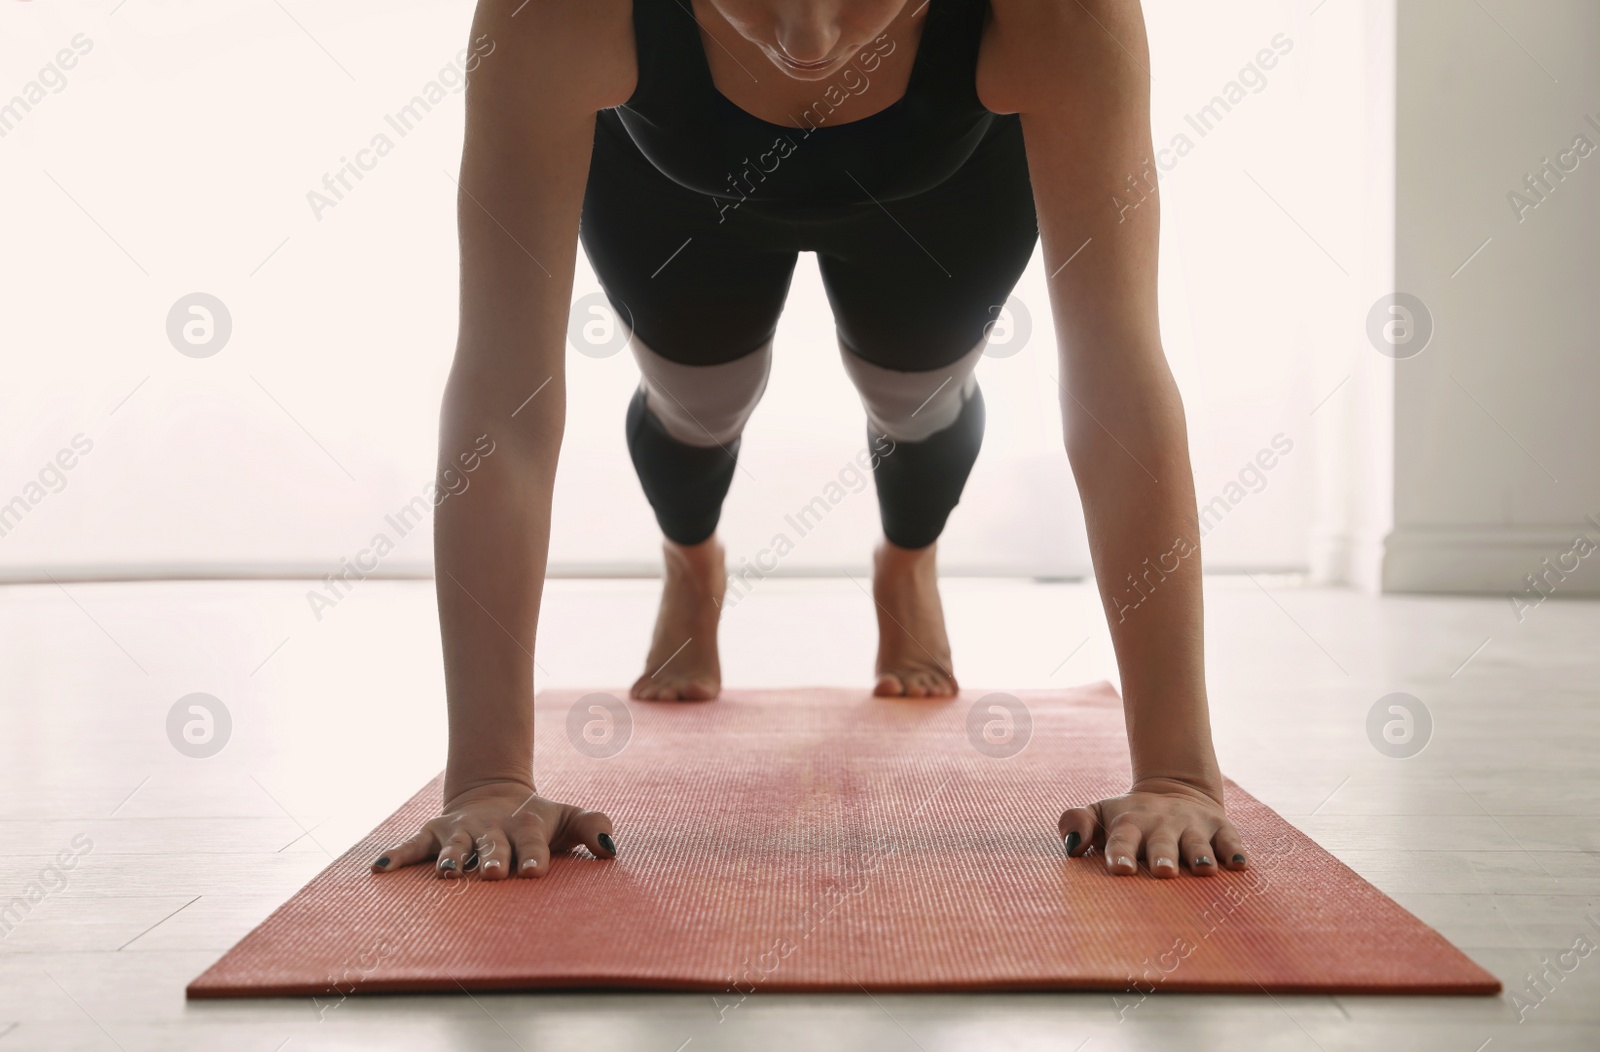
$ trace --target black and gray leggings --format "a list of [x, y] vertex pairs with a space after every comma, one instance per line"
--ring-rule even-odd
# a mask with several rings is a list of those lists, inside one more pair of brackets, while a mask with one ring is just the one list
[[897, 546], [919, 549], [937, 540], [960, 495], [981, 446], [985, 410], [974, 372], [991, 326], [1032, 254], [1039, 233], [1019, 128], [1015, 134], [992, 135], [950, 179], [917, 196], [812, 214], [758, 212], [753, 201], [731, 208], [670, 181], [636, 154], [597, 138], [581, 222], [581, 242], [609, 300], [634, 337], [630, 343], [643, 375], [626, 415], [628, 445], [639, 479], [665, 536], [681, 544], [696, 544], [712, 535], [733, 476], [742, 430], [767, 385], [774, 334], [800, 251], [814, 251], [834, 317], [844, 364], [863, 401], [872, 449], [893, 441], [893, 454], [875, 458], [874, 476], [884, 535]]

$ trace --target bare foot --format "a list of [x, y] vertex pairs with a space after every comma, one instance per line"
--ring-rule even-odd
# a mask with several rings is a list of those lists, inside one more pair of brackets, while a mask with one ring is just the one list
[[934, 544], [921, 549], [903, 549], [884, 539], [874, 553], [873, 591], [880, 630], [874, 694], [881, 696], [934, 697], [953, 696], [960, 689], [951, 669], [950, 645], [947, 638], [938, 590]]
[[644, 674], [632, 685], [630, 696], [642, 700], [708, 700], [716, 698], [720, 689], [720, 667], [717, 649], [717, 626], [726, 583], [723, 547], [714, 535], [698, 545], [684, 546], [664, 539], [663, 546], [665, 569], [661, 601]]

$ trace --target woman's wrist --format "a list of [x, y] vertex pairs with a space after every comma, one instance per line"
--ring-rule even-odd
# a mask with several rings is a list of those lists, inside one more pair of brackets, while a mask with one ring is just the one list
[[475, 791], [491, 787], [515, 786], [523, 788], [531, 795], [537, 791], [530, 767], [516, 768], [474, 768], [458, 771], [447, 766], [443, 788], [443, 799], [448, 802]]
[[517, 726], [502, 726], [502, 722], [478, 718], [468, 721], [452, 721], [445, 763], [445, 787], [459, 791], [466, 791], [477, 786], [507, 782], [533, 785], [531, 730], [523, 731]]
[[1202, 708], [1195, 725], [1186, 727], [1176, 720], [1169, 724], [1158, 724], [1160, 734], [1135, 734], [1130, 742], [1130, 758], [1134, 787], [1142, 789], [1148, 786], [1166, 786], [1168, 789], [1152, 789], [1146, 791], [1180, 791], [1184, 788], [1196, 790], [1220, 802], [1223, 794], [1223, 780], [1212, 743], [1209, 725]]
[[1195, 788], [1220, 802], [1223, 782], [1212, 740], [1208, 701], [1203, 686], [1165, 683], [1155, 690], [1141, 683], [1139, 690], [1128, 685], [1125, 703], [1132, 773], [1134, 785], [1168, 783]]
[[1224, 789], [1220, 774], [1174, 774], [1142, 772], [1135, 775], [1130, 786], [1130, 792], [1158, 793], [1166, 795], [1199, 795], [1220, 804], [1224, 802]]

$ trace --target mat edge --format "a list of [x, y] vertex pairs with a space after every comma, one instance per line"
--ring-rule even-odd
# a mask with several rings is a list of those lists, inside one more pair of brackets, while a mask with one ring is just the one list
[[[523, 980], [452, 980], [448, 987], [435, 980], [395, 980], [368, 983], [348, 994], [288, 986], [276, 987], [199, 987], [192, 983], [185, 991], [186, 1000], [370, 996], [475, 992], [572, 992], [695, 993], [729, 994], [728, 985], [690, 980], [651, 980], [594, 977], [533, 983]], [[1426, 984], [1401, 988], [1377, 985], [1233, 982], [1203, 983], [1166, 983], [1156, 994], [1246, 994], [1326, 996], [1491, 996], [1503, 993], [1503, 984], [1496, 978], [1492, 983]], [[1146, 994], [1136, 988], [1089, 980], [1071, 983], [1005, 980], [976, 983], [860, 984], [764, 984], [758, 992], [783, 994], [844, 993], [959, 994], [1012, 993], [1105, 993]]]

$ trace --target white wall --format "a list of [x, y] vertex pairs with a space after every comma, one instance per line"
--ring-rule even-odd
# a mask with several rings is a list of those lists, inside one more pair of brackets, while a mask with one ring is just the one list
[[[1488, 0], [1481, 6], [1445, 0], [1400, 0], [1398, 27], [1395, 240], [1395, 286], [1420, 298], [1432, 315], [1433, 339], [1421, 354], [1394, 363], [1394, 525], [1383, 566], [1384, 587], [1398, 591], [1484, 591], [1512, 594], [1535, 606], [1543, 595], [1600, 594], [1600, 343], [1600, 64], [1600, 6], [1589, 0], [1548, 0], [1534, 5]], [[1571, 168], [1549, 192], [1529, 192], [1524, 179], [1576, 143], [1587, 158], [1571, 152], [1562, 163]], [[1528, 197], [1520, 208], [1508, 197], [1514, 190]], [[1553, 568], [1534, 591], [1526, 575], [1546, 575]]]
[[[0, 256], [0, 503], [24, 493], [42, 497], [0, 540], [0, 578], [168, 573], [325, 573], [366, 545], [432, 476], [438, 402], [455, 331], [454, 173], [461, 136], [461, 95], [451, 94], [341, 201], [316, 215], [306, 196], [452, 60], [465, 41], [470, 5], [461, 0], [320, 6], [295, 0], [102, 2], [92, 6], [0, 5], [0, 100], [23, 87], [81, 32], [92, 47], [0, 141], [0, 192], [7, 199], [7, 252]], [[1345, 148], [1365, 136], [1363, 23], [1358, 4], [1256, 0], [1225, 5], [1149, 0], [1156, 147], [1187, 133], [1194, 149], [1163, 175], [1163, 336], [1188, 405], [1198, 493], [1227, 509], [1205, 539], [1208, 569], [1304, 568], [1324, 474], [1324, 409], [1310, 413], [1339, 378], [1328, 363], [1352, 350], [1336, 326], [1359, 300], [1366, 192], [1360, 159]], [[1016, 294], [1033, 318], [1027, 347], [980, 367], [991, 417], [984, 452], [943, 547], [947, 571], [1074, 575], [1089, 569], [1080, 516], [1058, 430], [1053, 334], [1038, 259]], [[821, 491], [862, 444], [862, 411], [844, 379], [812, 261], [804, 260], [780, 336], [773, 383], [751, 426], [725, 522], [735, 557], [765, 546], [783, 515]], [[636, 374], [627, 354], [596, 360], [574, 353], [552, 554], [556, 571], [624, 572], [655, 567], [656, 532], [625, 455], [620, 415]], [[783, 564], [781, 573], [862, 568], [876, 528], [871, 491], [850, 496]], [[219, 296], [233, 319], [230, 342], [212, 358], [179, 355], [165, 332], [170, 308], [196, 290]], [[1205, 136], [1188, 121], [1281, 34], [1294, 45]], [[401, 538], [380, 573], [429, 573], [431, 541], [427, 524]], [[1281, 433], [1295, 450], [1259, 479], [1246, 466]], [[81, 433], [94, 447], [58, 479], [45, 467]], [[578, 296], [596, 288], [580, 265]]]
[[1371, 591], [1379, 588], [1383, 545], [1393, 523], [1393, 359], [1377, 351], [1367, 332], [1367, 320], [1376, 304], [1395, 291], [1395, 0], [1365, 0], [1356, 3], [1324, 4], [1318, 8], [1320, 46], [1314, 79], [1319, 111], [1342, 114], [1355, 102], [1361, 115], [1357, 122], [1317, 121], [1318, 157], [1350, 192], [1341, 195], [1346, 235], [1340, 243], [1349, 277], [1328, 285], [1314, 324], [1317, 331], [1315, 431], [1318, 441], [1316, 512], [1310, 555], [1312, 578], [1323, 583], [1358, 585]]

